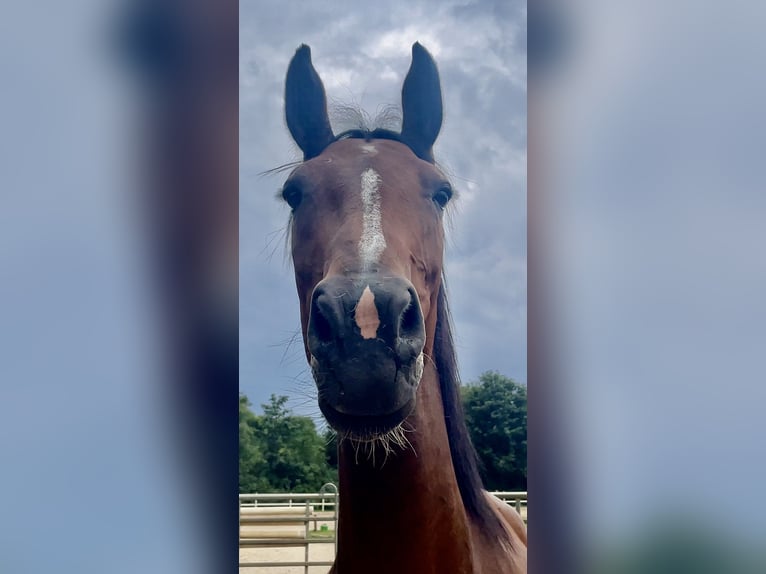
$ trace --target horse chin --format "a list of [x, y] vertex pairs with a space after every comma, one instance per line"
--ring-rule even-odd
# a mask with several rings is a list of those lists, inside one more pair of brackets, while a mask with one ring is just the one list
[[330, 426], [342, 436], [361, 441], [371, 440], [385, 435], [402, 425], [403, 421], [415, 410], [416, 400], [414, 395], [412, 399], [396, 410], [388, 414], [376, 415], [357, 415], [340, 412], [329, 404], [320, 398], [319, 405], [321, 411]]
[[[372, 396], [365, 406], [350, 404], [347, 398], [349, 394], [342, 389], [349, 389], [348, 381], [338, 381], [325, 370], [320, 368], [316, 359], [312, 357], [312, 370], [319, 392], [318, 403], [321, 411], [330, 426], [342, 435], [359, 440], [370, 440], [387, 434], [401, 426], [404, 421], [415, 410], [417, 390], [423, 373], [423, 354], [421, 353], [410, 368], [403, 371], [397, 371], [395, 398], [390, 397]], [[373, 405], [386, 405], [382, 407]]]

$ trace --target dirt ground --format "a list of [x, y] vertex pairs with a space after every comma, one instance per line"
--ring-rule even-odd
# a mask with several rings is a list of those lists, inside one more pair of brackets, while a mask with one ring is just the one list
[[[240, 548], [240, 562], [263, 561], [282, 562], [303, 561], [305, 556], [305, 549], [301, 547], [290, 547], [288, 548]], [[240, 574], [253, 574], [257, 573], [270, 574], [304, 574], [304, 567], [300, 566], [292, 567], [239, 567]], [[309, 543], [309, 561], [332, 561], [334, 557], [334, 544], [322, 543]], [[329, 566], [309, 567], [309, 574], [327, 574]]]
[[[305, 560], [305, 547], [268, 548], [240, 548], [240, 563], [260, 561], [273, 562], [299, 562]], [[304, 566], [285, 567], [280, 566], [276, 567], [239, 567], [240, 574], [304, 574]], [[309, 546], [309, 561], [330, 561], [334, 560], [335, 548], [333, 543], [325, 543], [311, 542]], [[309, 574], [327, 574], [330, 566], [315, 566], [308, 569]], [[325, 523], [330, 528], [334, 527], [333, 522], [318, 520], [318, 527]], [[522, 518], [527, 519], [527, 508], [525, 504], [521, 510]]]

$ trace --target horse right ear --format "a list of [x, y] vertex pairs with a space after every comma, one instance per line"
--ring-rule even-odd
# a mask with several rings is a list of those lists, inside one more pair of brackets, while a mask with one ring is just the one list
[[322, 82], [312, 64], [310, 47], [304, 44], [298, 48], [289, 65], [286, 78], [285, 93], [285, 115], [288, 128], [293, 138], [304, 153], [304, 161], [317, 156], [333, 141], [334, 137], [328, 116], [325, 90]]
[[402, 94], [402, 108], [403, 114], [401, 134], [402, 139], [413, 151], [417, 156], [426, 161], [434, 163], [432, 148], [441, 128], [443, 115], [442, 95], [438, 70], [432, 57], [422, 45], [417, 42], [412, 47], [412, 63], [403, 83]]

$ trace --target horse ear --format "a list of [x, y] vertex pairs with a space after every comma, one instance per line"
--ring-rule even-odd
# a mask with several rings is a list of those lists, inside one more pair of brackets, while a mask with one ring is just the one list
[[304, 44], [298, 48], [289, 65], [286, 78], [285, 93], [285, 115], [288, 128], [293, 138], [304, 153], [304, 161], [318, 156], [334, 138], [328, 115], [325, 90], [322, 82], [312, 64], [310, 47]]
[[432, 57], [423, 46], [416, 42], [412, 47], [412, 63], [403, 84], [402, 93], [402, 105], [403, 117], [401, 135], [402, 139], [414, 152], [417, 156], [426, 161], [434, 162], [432, 147], [440, 131], [443, 115], [442, 96], [439, 75], [436, 65]]

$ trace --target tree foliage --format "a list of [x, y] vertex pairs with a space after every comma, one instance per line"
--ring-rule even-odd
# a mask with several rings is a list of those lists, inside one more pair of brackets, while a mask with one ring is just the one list
[[[337, 482], [337, 441], [334, 431], [328, 429], [321, 435], [310, 418], [292, 414], [286, 405], [288, 397], [272, 395], [269, 403], [261, 405], [263, 414], [255, 415], [246, 396], [240, 394], [239, 415], [239, 443], [240, 455], [239, 484], [240, 492], [316, 492], [326, 482]], [[468, 429], [480, 460], [485, 487], [490, 490], [527, 490], [527, 388], [496, 372], [485, 372], [475, 382], [462, 387], [462, 396]]]
[[496, 372], [488, 371], [481, 375], [478, 382], [462, 387], [463, 405], [470, 434], [481, 463], [485, 486], [489, 490], [527, 490], [527, 388]]
[[258, 492], [268, 487], [268, 482], [264, 475], [266, 468], [262, 442], [256, 434], [256, 417], [249, 408], [250, 404], [246, 396], [240, 393], [239, 404], [239, 486], [240, 492]]
[[332, 481], [337, 482], [337, 473], [327, 464], [325, 452], [325, 440], [318, 433], [312, 420], [308, 417], [293, 415], [286, 405], [287, 397], [272, 395], [269, 403], [261, 405], [264, 414], [256, 416], [250, 409], [250, 404], [246, 396], [241, 394], [239, 412], [239, 435], [240, 457], [239, 486], [241, 492], [316, 492], [324, 483]]

